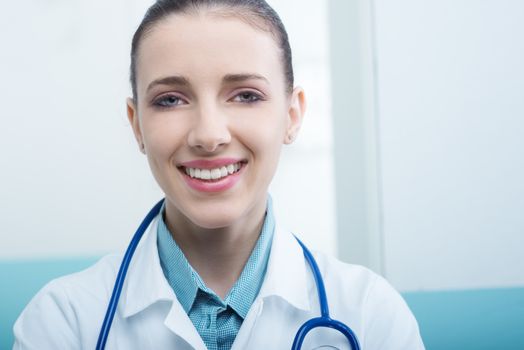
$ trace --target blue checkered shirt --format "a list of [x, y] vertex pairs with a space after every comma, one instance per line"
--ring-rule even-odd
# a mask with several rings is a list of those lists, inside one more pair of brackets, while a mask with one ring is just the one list
[[198, 274], [191, 266], [181, 250], [172, 237], [166, 225], [162, 214], [158, 224], [157, 243], [161, 265], [165, 276], [175, 293], [179, 301], [209, 350], [223, 350], [230, 349], [239, 330], [247, 314], [261, 287], [266, 271], [275, 224], [272, 210], [271, 199], [268, 195], [266, 215], [259, 238], [239, 278], [227, 295], [224, 301], [214, 292], [206, 286], [204, 282]]

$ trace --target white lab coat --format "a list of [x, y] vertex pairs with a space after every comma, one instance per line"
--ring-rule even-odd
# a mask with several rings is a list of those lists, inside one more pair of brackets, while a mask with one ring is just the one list
[[[122, 256], [110, 254], [86, 270], [51, 281], [32, 299], [14, 325], [15, 340], [14, 349], [94, 349]], [[207, 349], [164, 276], [157, 252], [157, 218], [149, 227], [135, 253], [129, 269], [105, 349], [178, 349]], [[363, 350], [413, 350], [424, 349], [416, 320], [402, 298], [384, 279], [363, 267], [343, 263], [319, 253], [314, 253], [325, 283], [332, 318], [345, 322], [356, 334]], [[297, 330], [306, 320], [320, 315], [316, 286], [300, 246], [290, 232], [276, 226], [266, 276], [260, 291], [240, 329], [232, 348], [238, 350], [290, 349]], [[344, 337], [331, 329], [314, 330], [305, 340], [303, 349], [315, 349], [325, 344], [342, 349], [350, 349]]]

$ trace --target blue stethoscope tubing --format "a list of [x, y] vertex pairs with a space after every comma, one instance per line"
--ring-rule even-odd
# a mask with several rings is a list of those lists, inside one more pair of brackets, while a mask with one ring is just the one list
[[127, 249], [120, 266], [106, 313], [99, 335], [96, 347], [97, 350], [101, 350], [105, 349], [105, 346], [116, 310], [124, 282], [130, 262], [138, 244], [143, 235], [152, 221], [159, 213], [165, 199], [162, 199], [152, 208], [143, 220], [134, 235]]
[[[323, 327], [331, 328], [337, 330], [345, 336], [350, 344], [352, 350], [360, 350], [360, 346], [357, 338], [352, 330], [345, 324], [330, 317], [328, 303], [324, 283], [318, 266], [312, 254], [306, 246], [296, 237], [295, 237], [302, 248], [306, 260], [311, 268], [316, 284], [320, 304], [321, 316], [308, 320], [300, 327], [295, 336], [292, 346], [292, 350], [300, 350], [307, 333], [316, 328]], [[105, 316], [99, 335], [96, 347], [97, 350], [104, 350], [112, 323], [115, 314], [127, 271], [133, 255], [143, 235], [154, 218], [160, 213], [164, 200], [163, 198], [150, 210], [136, 231], [130, 243], [122, 260]]]
[[305, 257], [312, 271], [315, 281], [317, 289], [321, 313], [320, 317], [313, 318], [307, 321], [300, 327], [295, 336], [291, 350], [300, 350], [307, 333], [316, 328], [325, 327], [335, 329], [344, 335], [350, 344], [352, 350], [360, 350], [360, 346], [357, 338], [353, 331], [345, 324], [337, 320], [332, 319], [329, 314], [329, 309], [327, 297], [323, 280], [318, 266], [312, 254], [302, 241], [295, 237], [302, 248]]

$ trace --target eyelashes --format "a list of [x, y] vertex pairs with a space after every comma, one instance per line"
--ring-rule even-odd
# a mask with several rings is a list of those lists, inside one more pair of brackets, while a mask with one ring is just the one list
[[[162, 109], [166, 109], [175, 108], [182, 105], [187, 105], [188, 103], [185, 99], [176, 94], [170, 93], [166, 93], [154, 99], [151, 104], [155, 108]], [[233, 96], [233, 97], [227, 101], [230, 102], [244, 104], [249, 105], [254, 104], [261, 101], [265, 101], [265, 98], [260, 94], [254, 92], [250, 90], [245, 90], [247, 91], [242, 91]]]
[[251, 91], [245, 91], [236, 95], [232, 100], [236, 102], [245, 103], [249, 103], [247, 104], [254, 103], [259, 101], [263, 101], [262, 96]]
[[162, 109], [170, 108], [183, 104], [187, 104], [182, 98], [176, 95], [172, 94], [164, 94], [153, 100], [152, 105], [155, 107]]

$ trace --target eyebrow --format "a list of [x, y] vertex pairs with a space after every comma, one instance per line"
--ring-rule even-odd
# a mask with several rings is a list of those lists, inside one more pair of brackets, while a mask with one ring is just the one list
[[154, 87], [158, 85], [175, 85], [190, 86], [189, 82], [185, 77], [181, 76], [167, 76], [169, 77], [160, 78], [153, 81], [149, 84], [146, 90], [146, 92], [148, 92]]
[[226, 83], [239, 82], [250, 80], [260, 80], [264, 81], [269, 84], [269, 80], [264, 77], [260, 75], [256, 74], [253, 74], [246, 73], [242, 74], [228, 74], [224, 76], [223, 81], [224, 82]]
[[[151, 82], [147, 87], [146, 92], [148, 92], [154, 87], [158, 85], [176, 85], [189, 86], [190, 84], [188, 79], [182, 76], [175, 75], [157, 79]], [[228, 74], [223, 77], [222, 81], [225, 83], [230, 83], [241, 82], [249, 80], [261, 80], [269, 84], [268, 79], [263, 76], [257, 74], [245, 73], [238, 74]]]

